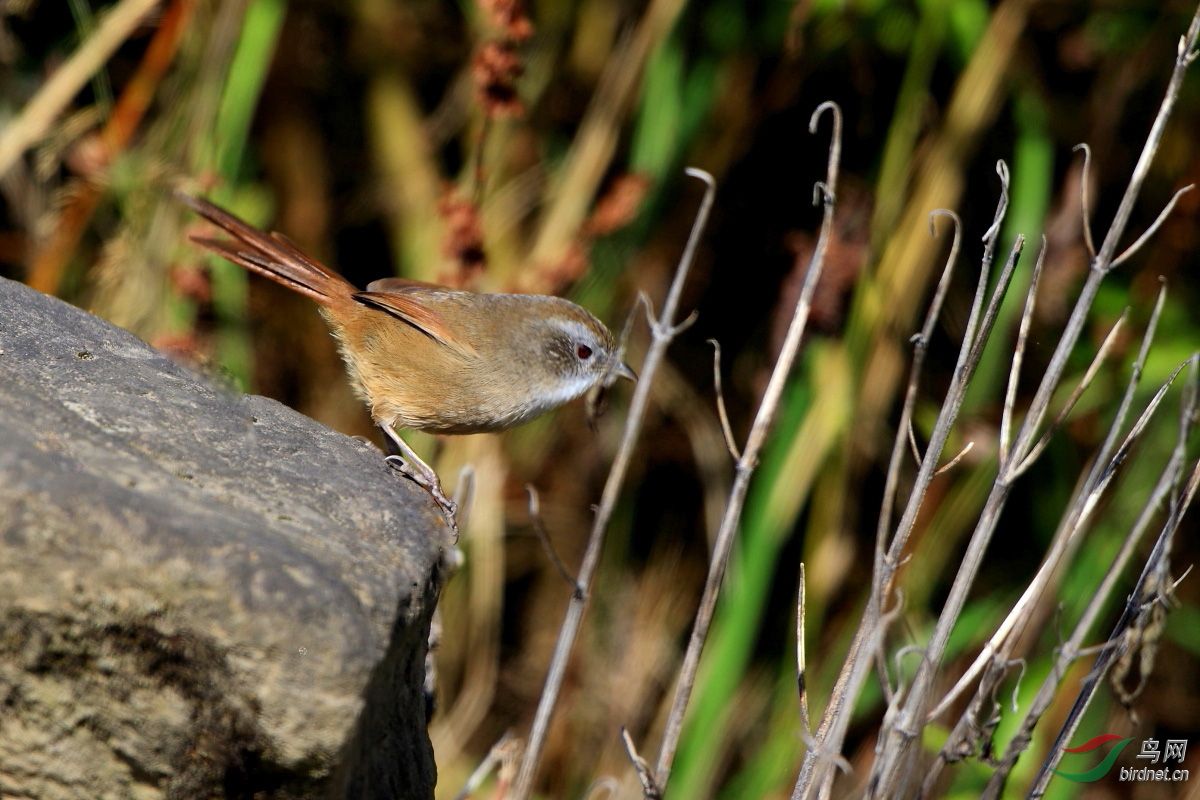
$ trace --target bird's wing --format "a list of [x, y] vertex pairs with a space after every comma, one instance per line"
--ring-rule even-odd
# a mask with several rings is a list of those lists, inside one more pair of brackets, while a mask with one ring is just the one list
[[[409, 324], [436, 341], [468, 357], [478, 356], [476, 348], [463, 336], [447, 323], [446, 319], [437, 309], [431, 297], [422, 297], [430, 289], [428, 285], [411, 282], [409, 286], [395, 289], [358, 292], [353, 295], [354, 299], [363, 304], [383, 311]], [[371, 289], [387, 281], [403, 279], [382, 279], [371, 284]], [[454, 294], [453, 289], [445, 291]]]
[[458, 291], [441, 285], [400, 277], [388, 277], [375, 280], [368, 284], [366, 288], [366, 292], [409, 292], [415, 290], [434, 290], [442, 292], [451, 293]]

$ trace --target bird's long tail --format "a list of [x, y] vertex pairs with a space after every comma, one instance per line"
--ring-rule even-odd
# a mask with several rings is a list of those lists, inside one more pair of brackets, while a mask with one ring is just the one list
[[350, 299], [357, 288], [332, 270], [307, 256], [281, 234], [263, 232], [205, 199], [192, 196], [182, 192], [176, 192], [176, 197], [202, 217], [232, 236], [233, 240], [221, 240], [200, 236], [190, 236], [192, 241], [232, 262], [275, 281], [309, 297], [323, 306], [337, 305]]

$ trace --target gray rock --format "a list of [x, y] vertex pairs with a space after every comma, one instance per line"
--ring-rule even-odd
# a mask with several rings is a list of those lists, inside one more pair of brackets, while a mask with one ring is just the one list
[[387, 468], [378, 449], [328, 429], [269, 399], [224, 392], [170, 361], [138, 339], [78, 309], [0, 278], [0, 798], [85, 798], [326, 797], [431, 798], [435, 775], [422, 690], [426, 639], [438, 587], [437, 564], [450, 532], [427, 494]]

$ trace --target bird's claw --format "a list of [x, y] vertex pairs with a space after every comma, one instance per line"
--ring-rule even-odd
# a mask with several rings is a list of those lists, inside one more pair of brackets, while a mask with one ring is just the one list
[[446, 496], [436, 476], [428, 474], [412, 465], [401, 455], [390, 455], [385, 457], [386, 463], [427, 491], [447, 515], [452, 526], [456, 527], [458, 504], [453, 500]]

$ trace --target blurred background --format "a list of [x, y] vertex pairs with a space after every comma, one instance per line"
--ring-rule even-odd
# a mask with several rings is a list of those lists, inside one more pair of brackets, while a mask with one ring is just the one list
[[[794, 616], [799, 563], [807, 565], [809, 699], [818, 718], [862, 607], [884, 474], [916, 329], [948, 247], [946, 230], [930, 238], [927, 212], [955, 208], [965, 221], [962, 261], [934, 342], [916, 414], [917, 439], [927, 436], [950, 373], [999, 189], [995, 161], [1009, 162], [1013, 193], [1000, 250], [1021, 232], [1031, 241], [946, 457], [975, 442], [964, 461], [932, 483], [901, 579], [905, 609], [888, 642], [894, 650], [926, 639], [996, 470], [996, 431], [1018, 313], [1040, 234], [1049, 248], [1018, 404], [1034, 390], [1088, 266], [1081, 233], [1079, 141], [1093, 147], [1092, 206], [1097, 242], [1108, 227], [1158, 106], [1194, 5], [1173, 0], [909, 0], [459, 0], [163, 0], [128, 36], [0, 181], [0, 273], [91, 310], [232, 387], [274, 397], [342, 432], [379, 438], [347, 384], [332, 341], [311, 302], [186, 245], [197, 223], [165, 194], [180, 184], [288, 237], [359, 284], [394, 274], [480, 290], [563, 293], [619, 329], [642, 290], [660, 304], [703, 192], [683, 167], [711, 170], [720, 189], [681, 307], [699, 320], [672, 345], [599, 569], [598, 583], [551, 731], [539, 789], [546, 797], [581, 797], [603, 776], [637, 786], [617, 736], [620, 725], [654, 753], [733, 471], [715, 412], [711, 337], [721, 342], [723, 382], [734, 432], [744, 438], [792, 312], [820, 223], [811, 185], [824, 177], [829, 128], [808, 134], [808, 117], [822, 100], [838, 101], [846, 122], [835, 228], [806, 343], [752, 489], [672, 781], [673, 798], [788, 797], [803, 750], [797, 719]], [[466, 564], [444, 590], [438, 711], [431, 724], [443, 797], [452, 797], [504, 732], [526, 735], [570, 590], [535, 537], [525, 485], [538, 488], [543, 526], [563, 562], [575, 569], [624, 418], [629, 389], [619, 386], [593, 426], [579, 402], [506, 435], [410, 439], [436, 462], [448, 488], [465, 463], [476, 470], [476, 498], [461, 540]], [[1034, 573], [1075, 482], [1106, 431], [1161, 281], [1170, 291], [1135, 408], [1200, 345], [1200, 192], [1186, 195], [1154, 240], [1107, 280], [1064, 382], [1069, 390], [1126, 306], [1131, 317], [1110, 359], [1042, 460], [1017, 486], [950, 647], [948, 671], [962, 671]], [[1038, 608], [1016, 701], [1027, 703], [1145, 499], [1177, 436], [1177, 390], [1111, 492], [1052, 602]], [[1104, 689], [1080, 732], [1195, 739], [1200, 729], [1200, 581], [1182, 583], [1134, 717]], [[72, 53], [102, 38], [105, 6], [93, 0], [13, 0], [0, 4], [0, 132]], [[1145, 230], [1178, 187], [1200, 180], [1200, 76], [1192, 69], [1125, 240]], [[1075, 666], [1008, 787], [1019, 793], [1049, 748], [1090, 661]], [[870, 681], [845, 750], [857, 773], [838, 786], [849, 792], [868, 772], [882, 697]], [[948, 796], [975, 797], [989, 771], [971, 761], [947, 773]], [[1198, 554], [1194, 509], [1172, 559], [1178, 576]], [[640, 316], [629, 340], [630, 361], [637, 369], [649, 334]], [[1093, 637], [1106, 637], [1140, 561]], [[1089, 785], [1087, 797], [1129, 796], [1116, 781]], [[1005, 714], [995, 736], [1002, 750], [1019, 715]], [[1050, 796], [1078, 796], [1081, 787], [1056, 780]]]

